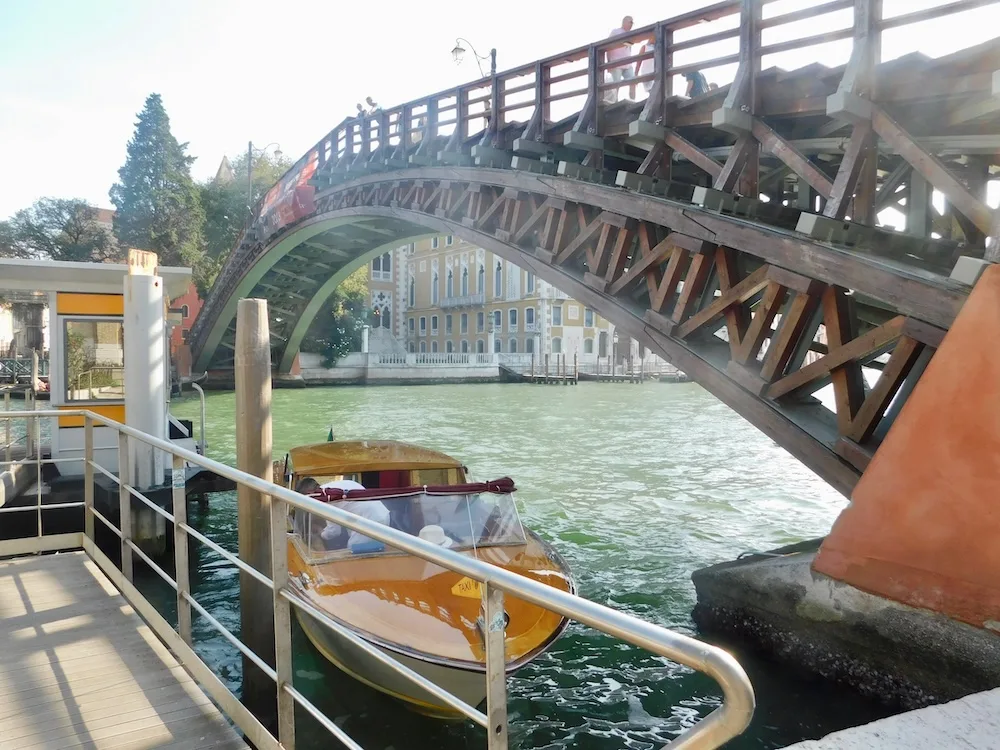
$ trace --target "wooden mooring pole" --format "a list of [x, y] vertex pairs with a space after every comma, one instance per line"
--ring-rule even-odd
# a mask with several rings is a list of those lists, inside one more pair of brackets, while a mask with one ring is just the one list
[[[238, 303], [234, 376], [236, 392], [236, 440], [237, 468], [272, 482], [272, 396], [270, 344], [267, 302], [261, 299], [240, 299]], [[270, 532], [270, 497], [240, 485], [237, 490], [238, 506], [238, 550], [241, 559], [265, 575], [271, 577]], [[248, 647], [270, 666], [275, 664], [273, 605], [272, 592], [245, 572], [240, 571], [241, 638]], [[243, 656], [242, 702], [274, 734], [277, 729], [277, 697], [275, 685], [251, 660]]]

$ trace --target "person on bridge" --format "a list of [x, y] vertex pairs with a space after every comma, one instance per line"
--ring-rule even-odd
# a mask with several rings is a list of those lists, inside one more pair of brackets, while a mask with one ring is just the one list
[[[624, 42], [609, 48], [606, 53], [606, 61], [610, 63], [619, 60], [627, 59], [632, 56], [632, 43]], [[612, 81], [616, 83], [633, 79], [635, 75], [635, 64], [627, 64], [607, 69]], [[633, 30], [633, 17], [627, 15], [623, 19], [621, 25], [610, 32], [609, 38], [619, 36]], [[605, 100], [609, 103], [617, 103], [619, 88], [612, 88], [606, 93]], [[635, 88], [633, 84], [629, 89], [629, 99], [634, 98]]]

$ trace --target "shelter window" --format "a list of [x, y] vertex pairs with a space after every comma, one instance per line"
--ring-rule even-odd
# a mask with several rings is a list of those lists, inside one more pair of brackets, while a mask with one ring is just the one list
[[123, 322], [119, 319], [89, 319], [71, 319], [65, 321], [66, 362], [65, 371], [65, 401], [120, 401], [124, 399], [124, 361]]

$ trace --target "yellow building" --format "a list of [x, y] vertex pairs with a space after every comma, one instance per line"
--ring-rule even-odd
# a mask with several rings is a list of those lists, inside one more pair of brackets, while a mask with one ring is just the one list
[[614, 327], [593, 311], [527, 271], [487, 251], [447, 234], [410, 244], [376, 258], [370, 265], [371, 300], [377, 327], [388, 328], [409, 353], [456, 353], [553, 354], [578, 355], [582, 363], [610, 355]]

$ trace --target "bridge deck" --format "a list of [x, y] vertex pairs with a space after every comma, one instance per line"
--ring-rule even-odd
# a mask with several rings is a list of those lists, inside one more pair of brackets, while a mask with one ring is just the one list
[[80, 748], [242, 748], [247, 746], [165, 646], [161, 643], [84, 552], [0, 561], [0, 749]]

